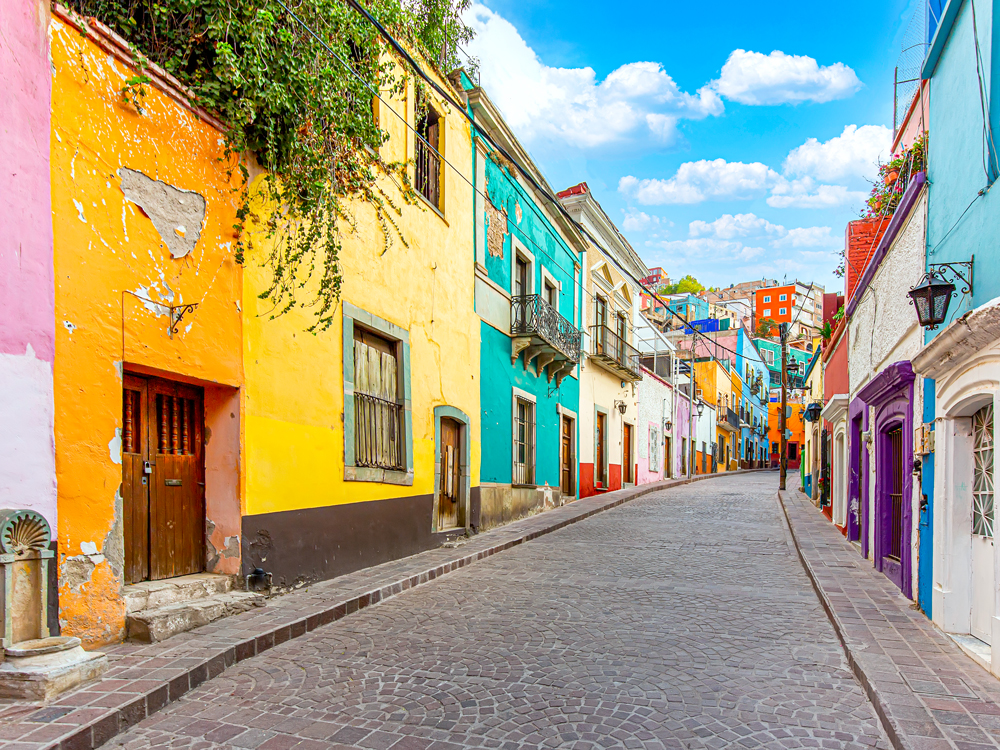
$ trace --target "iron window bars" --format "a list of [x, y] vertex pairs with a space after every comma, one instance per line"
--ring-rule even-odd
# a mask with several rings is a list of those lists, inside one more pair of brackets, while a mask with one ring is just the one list
[[633, 347], [616, 332], [605, 325], [595, 325], [590, 327], [591, 336], [593, 340], [593, 355], [616, 365], [637, 378], [641, 369], [639, 363], [640, 359], [638, 350]]
[[534, 421], [534, 403], [517, 397], [513, 428], [513, 449], [514, 453], [512, 483], [516, 485], [531, 485], [535, 484], [534, 449], [535, 426]]

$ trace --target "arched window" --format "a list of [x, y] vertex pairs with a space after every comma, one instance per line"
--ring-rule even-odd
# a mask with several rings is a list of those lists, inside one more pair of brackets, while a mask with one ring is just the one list
[[994, 491], [993, 462], [994, 432], [993, 405], [991, 404], [982, 408], [973, 415], [974, 482], [973, 487], [973, 535], [989, 538], [994, 538]]

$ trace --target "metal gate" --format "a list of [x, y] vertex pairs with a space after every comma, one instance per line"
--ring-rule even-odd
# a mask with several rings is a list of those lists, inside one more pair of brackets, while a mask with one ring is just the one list
[[901, 559], [903, 528], [903, 462], [902, 427], [894, 427], [887, 435], [890, 445], [891, 485], [890, 497], [891, 503], [891, 512], [889, 534], [889, 557], [897, 561]]

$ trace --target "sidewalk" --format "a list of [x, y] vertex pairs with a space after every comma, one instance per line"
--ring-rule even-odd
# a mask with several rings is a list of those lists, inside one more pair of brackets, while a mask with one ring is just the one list
[[869, 696], [894, 747], [898, 750], [975, 750], [1000, 747], [1000, 682], [966, 655], [864, 558], [803, 494], [797, 491], [779, 492], [799, 555], [846, 651], [849, 664]]
[[26, 703], [0, 704], [0, 747], [4, 750], [92, 750], [229, 667], [284, 642], [460, 568], [652, 492], [710, 478], [735, 474], [731, 472], [654, 483], [587, 498], [477, 535], [461, 546], [436, 549], [316, 584], [269, 600], [267, 606], [221, 620], [155, 644], [119, 644], [100, 649], [107, 654], [112, 665], [102, 680], [66, 694], [45, 707]]

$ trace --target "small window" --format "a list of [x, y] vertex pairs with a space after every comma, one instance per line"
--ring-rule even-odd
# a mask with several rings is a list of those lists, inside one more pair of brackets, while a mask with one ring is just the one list
[[518, 254], [515, 259], [515, 263], [513, 285], [513, 292], [515, 297], [522, 297], [528, 294], [529, 286], [528, 284], [529, 280], [528, 272], [529, 264], [522, 256]]
[[765, 318], [770, 317], [771, 313], [771, 311], [769, 308], [765, 308], [762, 312], [762, 316]]
[[406, 469], [404, 438], [403, 406], [399, 403], [399, 373], [395, 343], [356, 326], [354, 334], [354, 371], [355, 449], [355, 462], [357, 466], [388, 469], [400, 471]]
[[779, 309], [779, 315], [783, 316], [787, 314], [787, 308], [782, 307], [782, 308]]
[[430, 105], [418, 103], [418, 107], [427, 109], [422, 114], [418, 112], [416, 151], [415, 189], [439, 211], [443, 208], [441, 202], [441, 171], [440, 136], [441, 118]]
[[770, 295], [766, 295], [764, 296], [763, 297], [763, 303], [769, 303], [771, 302], [771, 298]]
[[555, 309], [558, 309], [558, 291], [556, 286], [551, 283], [548, 279], [545, 279], [543, 283], [544, 299], [549, 305]]
[[514, 444], [513, 483], [517, 485], [531, 485], [535, 484], [534, 453], [535, 423], [534, 414], [535, 404], [518, 396], [515, 400], [514, 429]]
[[779, 297], [779, 301], [787, 301], [787, 294], [781, 294]]

